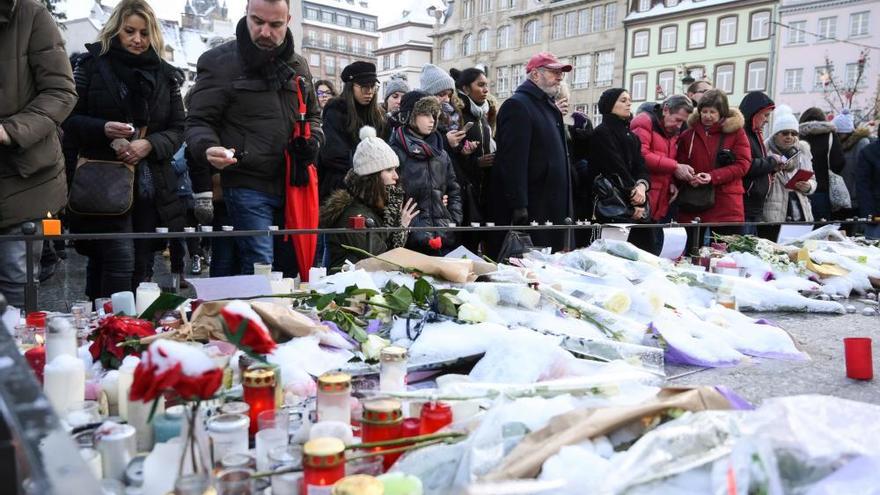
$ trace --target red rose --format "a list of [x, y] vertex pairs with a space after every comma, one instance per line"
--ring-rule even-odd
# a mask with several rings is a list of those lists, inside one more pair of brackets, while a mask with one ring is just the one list
[[130, 400], [151, 401], [167, 390], [174, 390], [183, 400], [210, 399], [222, 383], [223, 371], [198, 347], [170, 340], [157, 340], [143, 353], [141, 361], [135, 369], [132, 385], [129, 396]]
[[[251, 352], [258, 354], [267, 354], [272, 352], [277, 346], [270, 333], [261, 318], [247, 303], [237, 300], [229, 303], [222, 309], [220, 314], [224, 321], [230, 337], [234, 344], [237, 339], [239, 348], [245, 348]], [[238, 336], [239, 328], [244, 321], [248, 322], [243, 330], [245, 334]]]
[[439, 236], [432, 238], [428, 241], [429, 247], [430, 247], [435, 250], [440, 250], [442, 247], [442, 238]]
[[94, 341], [89, 348], [89, 352], [94, 360], [100, 360], [107, 367], [117, 367], [126, 355], [138, 355], [139, 349], [135, 346], [119, 346], [118, 344], [130, 339], [152, 336], [156, 333], [151, 323], [147, 321], [125, 316], [110, 316], [103, 319], [100, 324], [88, 338]]

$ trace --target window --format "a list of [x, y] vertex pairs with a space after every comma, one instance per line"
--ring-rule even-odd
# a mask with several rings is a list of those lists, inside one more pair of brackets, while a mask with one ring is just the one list
[[750, 28], [749, 41], [768, 39], [770, 35], [770, 11], [759, 11], [757, 12], [753, 12], [750, 17]]
[[309, 65], [315, 67], [320, 67], [321, 64], [320, 59], [320, 55], [316, 53], [311, 53], [309, 56]]
[[696, 80], [701, 80], [705, 79], [705, 68], [701, 66], [694, 66], [687, 69], [690, 73], [691, 77], [692, 77]]
[[394, 67], [397, 68], [401, 67], [403, 64], [403, 54], [399, 52], [395, 54], [394, 55]]
[[541, 19], [536, 19], [527, 22], [523, 28], [523, 38], [522, 45], [532, 45], [541, 42]]
[[598, 52], [596, 79], [596, 86], [610, 86], [613, 81], [613, 75], [615, 60], [615, 51], [609, 49], [609, 51]]
[[715, 67], [715, 87], [722, 90], [729, 95], [733, 92], [734, 74], [734, 64], [720, 64]]
[[565, 14], [557, 14], [552, 17], [551, 39], [555, 40], [564, 38], [565, 18]]
[[572, 89], [579, 89], [588, 87], [591, 75], [592, 61], [592, 55], [588, 54], [573, 56], [573, 72]]
[[857, 78], [859, 87], [863, 87], [865, 83], [864, 77], [859, 78], [859, 63], [851, 63], [845, 65], [844, 83], [846, 90], [853, 90], [856, 88]]
[[514, 0], [499, 0], [498, 4], [500, 5], [498, 6], [499, 10], [513, 9], [514, 5]]
[[747, 72], [746, 91], [762, 91], [766, 90], [767, 76], [767, 60], [750, 61], [747, 65]]
[[598, 103], [593, 105], [592, 120], [594, 126], [598, 126], [602, 121], [602, 115], [599, 111], [598, 107]]
[[487, 13], [491, 11], [491, 5], [492, 1], [490, 0], [480, 0], [479, 3], [479, 13], [484, 14], [482, 13]]
[[345, 57], [340, 57], [338, 61], [338, 66], [342, 68], [346, 67], [348, 66], [350, 62], [349, 58]]
[[674, 7], [678, 5], [679, 4], [679, 0], [666, 0], [664, 4], [668, 7]]
[[347, 45], [345, 36], [341, 35], [337, 35], [337, 46], [339, 50], [345, 50], [347, 49]]
[[676, 51], [677, 45], [677, 26], [668, 26], [660, 28], [660, 38], [659, 53], [668, 53]]
[[367, 40], [365, 43], [364, 54], [368, 56], [372, 56], [374, 47], [374, 42], [371, 40]]
[[337, 14], [336, 19], [336, 24], [342, 26], [347, 26], [348, 24], [348, 16], [341, 14]]
[[633, 101], [642, 101], [646, 100], [647, 86], [647, 73], [638, 73], [631, 76], [631, 82], [630, 86], [631, 90], [631, 96]]
[[707, 21], [696, 21], [689, 24], [688, 49], [697, 49], [706, 47], [706, 39]]
[[322, 11], [321, 14], [321, 21], [327, 23], [333, 23], [333, 16], [332, 12], [326, 11]]
[[791, 45], [800, 44], [804, 44], [806, 41], [806, 35], [805, 31], [806, 27], [806, 21], [798, 21], [794, 22], [789, 22], [788, 28], [787, 43]]
[[633, 38], [633, 46], [632, 57], [647, 56], [649, 52], [650, 34], [649, 30], [634, 31]]
[[500, 49], [509, 48], [511, 43], [511, 26], [502, 26], [497, 29], [496, 36], [496, 49]]
[[332, 48], [332, 37], [331, 33], [327, 32], [323, 33], [323, 44], [324, 48]]
[[578, 11], [578, 34], [585, 34], [589, 33], [590, 27], [590, 9], [582, 9]]
[[592, 32], [598, 32], [602, 30], [603, 22], [603, 6], [593, 6], [592, 9]]
[[783, 92], [801, 92], [803, 89], [802, 85], [803, 75], [803, 69], [799, 68], [797, 69], [787, 69], [784, 73], [784, 85]]
[[510, 72], [511, 90], [515, 90], [516, 88], [525, 77], [524, 66], [523, 64], [515, 64], [510, 67]]
[[441, 44], [441, 60], [451, 60], [453, 57], [453, 43], [451, 39], [445, 39]]
[[656, 99], [661, 100], [667, 98], [675, 93], [675, 70], [664, 70], [659, 72], [658, 71], [656, 93]]
[[334, 57], [325, 55], [325, 73], [328, 75], [335, 75], [336, 72], [335, 59]]
[[617, 21], [617, 4], [613, 3], [605, 4], [605, 29], [608, 30], [614, 29], [615, 25]]
[[376, 30], [376, 22], [372, 20], [366, 20], [364, 23], [365, 28], [364, 29], [371, 32], [375, 32]]
[[509, 67], [499, 67], [496, 69], [495, 86], [495, 92], [500, 95], [506, 95], [510, 89], [509, 84], [510, 84], [509, 77]]
[[473, 39], [473, 35], [467, 34], [462, 38], [461, 51], [461, 56], [469, 56], [473, 54], [474, 50]]
[[566, 12], [565, 17], [566, 21], [565, 22], [566, 26], [565, 31], [567, 37], [572, 37], [577, 35], [578, 23], [578, 15], [576, 11]]
[[819, 66], [821, 67], [815, 67], [814, 76], [813, 89], [820, 91], [824, 90], [830, 83], [830, 81], [833, 71], [833, 67]]
[[477, 36], [478, 38], [478, 50], [481, 52], [487, 52], [490, 48], [489, 39], [490, 41], [489, 30], [484, 28], [483, 30], [479, 31]]
[[313, 46], [317, 44], [317, 33], [314, 31], [309, 30], [307, 34], [308, 44], [312, 45]]
[[382, 56], [382, 66], [383, 70], [387, 70], [391, 68], [390, 60], [391, 56], [386, 54], [387, 55]]
[[727, 16], [719, 19], [718, 22], [717, 45], [721, 46], [722, 45], [735, 44], [737, 40], [738, 20], [738, 16]]
[[652, 0], [639, 0], [638, 5], [638, 9], [637, 7], [638, 12], [645, 12], [651, 9]]
[[316, 20], [319, 18], [319, 13], [318, 9], [312, 8], [306, 8], [305, 12], [305, 16], [307, 19]]
[[473, 12], [473, 0], [462, 0], [462, 15], [463, 19], [471, 19]]
[[820, 18], [818, 22], [818, 41], [829, 40], [835, 38], [836, 34], [836, 25], [837, 17], [827, 17], [825, 18]]
[[354, 53], [358, 53], [360, 50], [360, 39], [356, 38], [352, 38], [351, 43], [351, 51]]
[[869, 18], [870, 12], [861, 12], [857, 13], [850, 14], [850, 20], [849, 37], [854, 37], [867, 36], [869, 33]]

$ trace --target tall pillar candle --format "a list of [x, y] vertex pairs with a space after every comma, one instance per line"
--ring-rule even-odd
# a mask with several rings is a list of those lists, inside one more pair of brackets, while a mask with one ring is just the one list
[[129, 394], [132, 384], [134, 371], [141, 359], [133, 356], [127, 356], [120, 365], [117, 383], [117, 390], [118, 412], [120, 417], [125, 420], [128, 420], [128, 412]]
[[[146, 402], [134, 400], [136, 401], [127, 401], [127, 423], [136, 428], [136, 443], [138, 452], [148, 452], [152, 450], [154, 443], [154, 434], [152, 425], [148, 421], [149, 416], [153, 401]], [[159, 396], [156, 414], [164, 414], [165, 406], [165, 402], [164, 397]]]
[[142, 314], [160, 297], [161, 293], [158, 283], [151, 282], [141, 282], [136, 290], [136, 310], [138, 316]]
[[46, 364], [44, 370], [44, 392], [58, 415], [64, 415], [68, 407], [73, 404], [84, 400], [85, 392], [85, 365], [80, 359], [66, 355], [60, 355], [54, 360]]
[[72, 357], [78, 357], [77, 346], [77, 339], [76, 330], [68, 317], [54, 317], [49, 320], [45, 338], [46, 354], [46, 361], [51, 362], [57, 357], [61, 355], [68, 355]]
[[136, 435], [135, 428], [130, 425], [116, 423], [109, 421], [101, 425], [95, 432], [96, 446], [101, 455], [103, 476], [108, 479], [124, 480], [125, 471], [130, 461], [136, 454]]
[[121, 314], [129, 316], [137, 316], [134, 294], [130, 291], [124, 291], [120, 292], [114, 293], [111, 296], [112, 306], [114, 314]]

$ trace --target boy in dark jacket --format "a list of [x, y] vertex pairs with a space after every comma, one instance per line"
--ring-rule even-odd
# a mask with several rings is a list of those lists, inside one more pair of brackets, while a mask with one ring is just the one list
[[[419, 227], [428, 226], [447, 227], [451, 223], [460, 224], [462, 220], [462, 203], [460, 190], [451, 160], [444, 147], [444, 137], [435, 129], [441, 110], [439, 99], [421, 91], [411, 91], [402, 98], [399, 119], [406, 123], [393, 131], [389, 143], [399, 157], [401, 182], [407, 198], [411, 198], [417, 203], [420, 213], [412, 222], [412, 226]], [[413, 232], [408, 236], [407, 247], [427, 254], [441, 256], [451, 251], [458, 245], [453, 232]]]
[[[745, 190], [744, 203], [746, 222], [762, 221], [765, 200], [769, 191], [771, 178], [781, 165], [776, 156], [769, 154], [764, 144], [765, 141], [762, 130], [775, 106], [773, 100], [763, 92], [756, 91], [747, 93], [739, 106], [745, 120], [745, 131], [749, 141], [752, 159], [750, 168], [743, 180], [743, 186]], [[747, 226], [746, 232], [756, 233], [756, 229]]]

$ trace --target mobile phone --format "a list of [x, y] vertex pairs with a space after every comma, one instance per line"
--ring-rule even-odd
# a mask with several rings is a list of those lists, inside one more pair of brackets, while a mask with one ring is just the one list
[[474, 123], [473, 121], [466, 123], [462, 129], [460, 129], [464, 132], [467, 132], [473, 127]]

